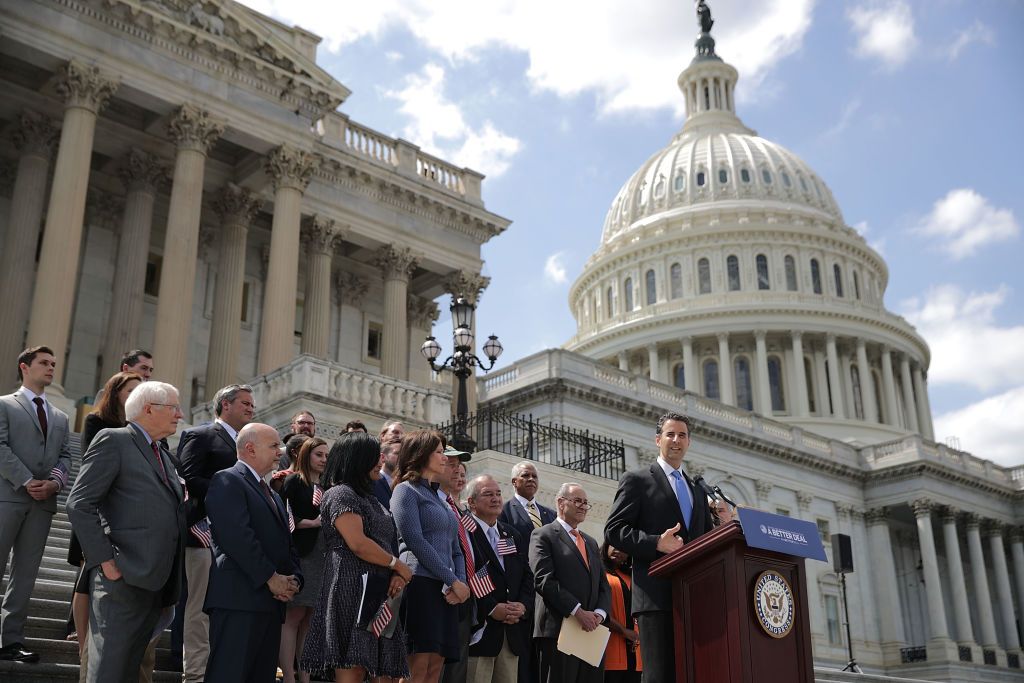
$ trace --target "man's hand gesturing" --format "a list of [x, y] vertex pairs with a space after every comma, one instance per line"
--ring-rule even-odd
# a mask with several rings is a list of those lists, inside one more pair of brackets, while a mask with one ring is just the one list
[[668, 529], [660, 535], [657, 545], [657, 551], [667, 554], [670, 553], [684, 546], [684, 541], [675, 535], [681, 530], [681, 526], [678, 522], [674, 527]]

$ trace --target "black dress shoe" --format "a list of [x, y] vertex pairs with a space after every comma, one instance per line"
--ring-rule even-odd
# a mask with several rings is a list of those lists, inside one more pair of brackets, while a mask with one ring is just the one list
[[34, 663], [39, 661], [39, 654], [27, 650], [22, 643], [13, 643], [0, 648], [0, 660], [28, 663]]

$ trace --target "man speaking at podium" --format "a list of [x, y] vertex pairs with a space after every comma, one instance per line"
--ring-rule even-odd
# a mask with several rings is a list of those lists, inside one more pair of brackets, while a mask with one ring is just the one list
[[648, 575], [650, 563], [713, 529], [713, 519], [707, 498], [693, 483], [682, 468], [682, 462], [690, 444], [690, 420], [678, 413], [667, 413], [658, 420], [655, 440], [660, 455], [654, 464], [627, 472], [620, 481], [605, 528], [606, 539], [609, 544], [629, 554], [633, 560], [632, 612], [638, 620], [644, 683], [670, 683], [675, 680], [674, 654], [675, 644], [673, 625], [671, 583]]

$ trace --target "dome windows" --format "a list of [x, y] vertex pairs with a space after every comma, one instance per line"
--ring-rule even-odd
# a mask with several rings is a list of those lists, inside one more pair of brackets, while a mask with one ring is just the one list
[[655, 185], [654, 194], [655, 199], [660, 199], [665, 196], [666, 185], [664, 176], [659, 174], [658, 180]]
[[751, 381], [750, 364], [747, 358], [743, 356], [738, 356], [735, 360], [734, 364], [736, 399], [736, 404], [739, 408], [750, 411], [753, 411], [753, 395]]
[[610, 318], [615, 315], [614, 294], [613, 288], [609, 286], [606, 291], [606, 319]]
[[651, 269], [645, 273], [645, 303], [649, 306], [653, 305], [657, 302], [656, 279], [655, 271]]
[[785, 403], [785, 398], [781, 359], [777, 356], [769, 356], [767, 362], [771, 406], [772, 412], [782, 412], [786, 410]]
[[766, 167], [761, 173], [763, 181], [766, 185], [771, 185], [773, 181], [771, 173]]
[[677, 299], [682, 297], [682, 269], [680, 263], [673, 263], [670, 268], [670, 299]]
[[712, 291], [709, 259], [705, 257], [698, 260], [698, 279], [699, 283], [698, 290], [700, 294], [710, 294]]
[[844, 292], [842, 272], [841, 268], [839, 264], [834, 264], [833, 268], [834, 280], [836, 296], [840, 298], [844, 298]]
[[704, 394], [707, 398], [715, 400], [720, 400], [720, 391], [718, 365], [716, 360], [709, 359], [703, 363]]
[[756, 255], [756, 258], [757, 281], [759, 290], [766, 290], [770, 289], [769, 271], [767, 257], [763, 254]]
[[718, 177], [719, 183], [724, 185], [728, 183], [728, 174], [727, 170], [723, 168], [724, 169], [719, 169], [718, 173]]
[[743, 183], [748, 184], [751, 182], [751, 176], [750, 171], [746, 168], [741, 168], [740, 173], [740, 178]]
[[682, 192], [685, 188], [685, 174], [682, 170], [678, 170], [676, 174], [673, 181], [673, 187], [675, 192]]
[[633, 300], [633, 282], [631, 278], [627, 278], [624, 283], [624, 294], [625, 306], [624, 311], [628, 313], [634, 309]]
[[695, 180], [697, 187], [703, 187], [706, 183], [706, 174], [704, 170], [700, 170], [696, 172]]
[[786, 188], [790, 188], [792, 185], [790, 177], [784, 170], [781, 174], [781, 179], [782, 177], [783, 184]]
[[787, 291], [792, 291], [794, 292], [798, 290], [796, 270], [794, 257], [788, 254], [784, 259], [784, 265]]
[[799, 182], [802, 189], [805, 193], [809, 192], [809, 189], [806, 182], [805, 178], [802, 176], [798, 176]]
[[859, 279], [859, 275], [857, 271], [853, 271], [853, 281], [854, 293], [855, 297], [858, 301], [861, 300], [860, 284]]
[[739, 266], [738, 257], [734, 255], [727, 256], [726, 262], [728, 285], [729, 291], [739, 291], [741, 287], [740, 271]]
[[811, 259], [810, 264], [812, 285], [812, 289], [815, 294], [822, 294], [822, 283], [819, 263], [817, 259]]

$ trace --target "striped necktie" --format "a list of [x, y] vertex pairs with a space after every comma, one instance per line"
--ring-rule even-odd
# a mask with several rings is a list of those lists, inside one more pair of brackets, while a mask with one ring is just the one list
[[447, 502], [456, 518], [459, 541], [464, 555], [467, 579], [475, 574], [475, 567], [472, 549], [470, 545], [467, 533], [461, 522], [461, 514], [452, 497], [448, 494]]
[[534, 528], [538, 528], [542, 526], [542, 522], [537, 508], [533, 501], [529, 501], [526, 506], [527, 511], [534, 527]]

